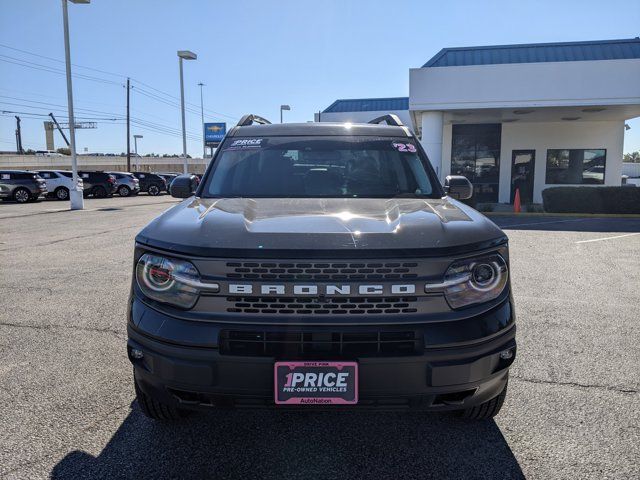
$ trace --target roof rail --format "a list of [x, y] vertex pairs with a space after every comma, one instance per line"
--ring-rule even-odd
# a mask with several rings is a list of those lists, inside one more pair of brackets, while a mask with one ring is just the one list
[[251, 114], [247, 114], [242, 116], [236, 126], [240, 127], [241, 126], [248, 126], [254, 124], [260, 124], [264, 125], [271, 124], [271, 122], [264, 118], [257, 115]]
[[404, 125], [398, 116], [394, 114], [388, 114], [376, 118], [367, 122], [370, 124], [379, 124], [385, 121], [388, 125], [397, 126], [404, 126]]

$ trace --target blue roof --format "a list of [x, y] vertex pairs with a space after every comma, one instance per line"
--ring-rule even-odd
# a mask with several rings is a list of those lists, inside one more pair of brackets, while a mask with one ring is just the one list
[[336, 101], [323, 111], [323, 113], [334, 112], [350, 112], [373, 111], [388, 111], [409, 110], [409, 97], [394, 97], [392, 98], [378, 98], [356, 99], [340, 99]]
[[444, 48], [422, 67], [438, 67], [501, 64], [576, 61], [629, 59], [640, 58], [640, 38], [636, 37], [632, 39], [555, 43], [507, 45], [476, 47]]

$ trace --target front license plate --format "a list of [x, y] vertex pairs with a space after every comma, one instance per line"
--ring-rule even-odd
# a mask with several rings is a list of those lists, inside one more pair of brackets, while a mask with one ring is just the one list
[[358, 364], [354, 362], [335, 362], [310, 361], [306, 362], [276, 362], [274, 368], [275, 404], [303, 404], [316, 405], [339, 404], [356, 404], [358, 400]]

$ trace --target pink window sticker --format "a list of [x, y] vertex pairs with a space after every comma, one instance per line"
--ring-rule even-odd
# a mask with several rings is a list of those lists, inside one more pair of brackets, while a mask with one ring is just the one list
[[407, 153], [416, 153], [417, 150], [414, 144], [409, 143], [393, 142], [392, 144], [393, 148], [400, 152]]

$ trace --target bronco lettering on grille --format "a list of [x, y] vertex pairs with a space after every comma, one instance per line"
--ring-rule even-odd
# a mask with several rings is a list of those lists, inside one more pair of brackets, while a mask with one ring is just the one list
[[326, 285], [298, 284], [291, 285], [275, 284], [254, 285], [250, 284], [228, 284], [228, 290], [230, 294], [259, 295], [282, 295], [305, 296], [316, 296], [320, 295], [335, 296], [346, 296], [356, 293], [360, 295], [384, 295], [389, 293], [394, 294], [413, 294], [417, 291], [415, 284], [374, 285], [336, 285], [332, 284]]

